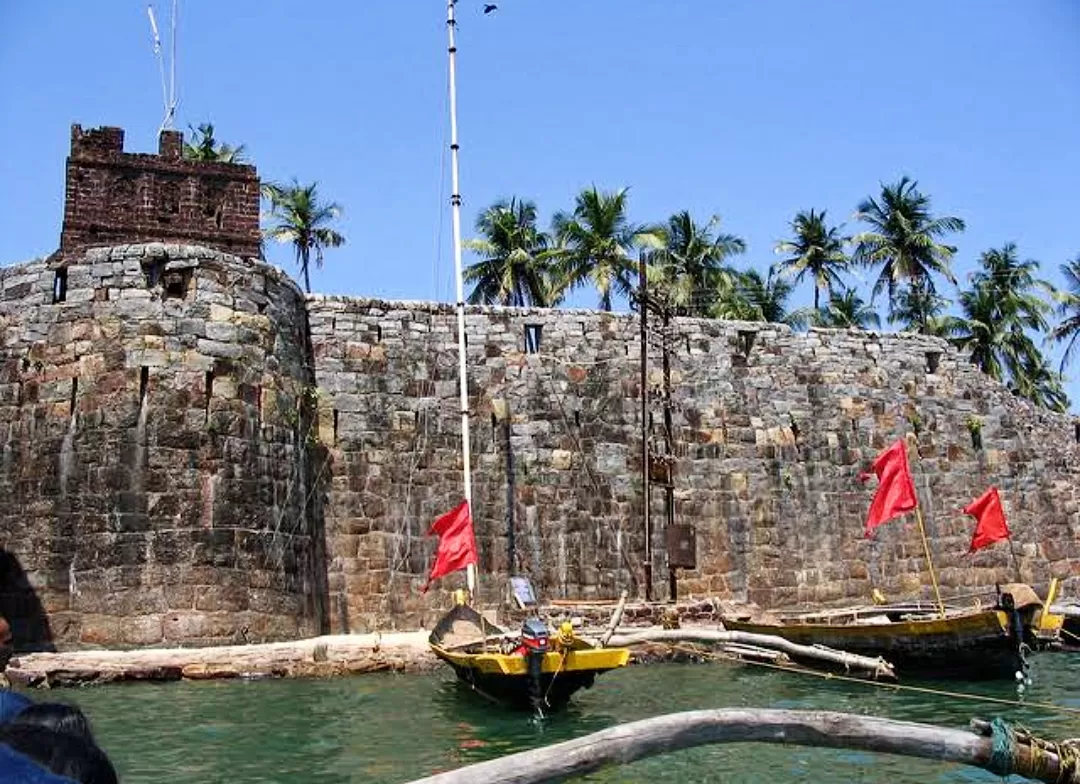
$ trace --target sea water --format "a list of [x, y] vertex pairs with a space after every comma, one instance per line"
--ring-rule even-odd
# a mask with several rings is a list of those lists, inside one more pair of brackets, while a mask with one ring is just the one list
[[[1049, 738], [1080, 737], [1080, 716], [1033, 707], [1032, 702], [1054, 703], [1080, 710], [1080, 654], [1037, 655], [1022, 707], [975, 702], [946, 696], [908, 692], [745, 665], [717, 664], [662, 664], [631, 667], [600, 676], [592, 689], [578, 693], [569, 709], [537, 724], [526, 714], [505, 712], [487, 704], [458, 684], [449, 672], [419, 675], [372, 674], [345, 679], [190, 682], [163, 684], [124, 684], [33, 695], [80, 704], [90, 717], [99, 740], [116, 765], [124, 782], [354, 782], [397, 784], [437, 772], [580, 736], [624, 722], [671, 712], [715, 708], [775, 708], [832, 710], [964, 728], [970, 719], [1002, 716]], [[987, 772], [956, 765], [884, 755], [777, 745], [741, 745], [700, 747], [605, 770], [580, 779], [587, 782], [885, 782], [892, 784], [1001, 781]], [[1016, 684], [944, 682], [918, 685], [1015, 700]]]

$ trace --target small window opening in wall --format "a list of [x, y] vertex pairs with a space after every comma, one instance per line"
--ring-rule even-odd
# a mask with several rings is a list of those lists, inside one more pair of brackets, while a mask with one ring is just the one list
[[139, 391], [140, 406], [146, 405], [145, 404], [148, 392], [149, 372], [149, 366], [142, 366], [140, 370], [140, 393]]
[[934, 351], [926, 352], [926, 369], [929, 374], [936, 374], [939, 366], [941, 356], [941, 352]]
[[169, 299], [185, 299], [189, 290], [191, 279], [191, 270], [180, 270], [166, 273], [163, 278], [164, 286], [164, 298]]
[[539, 353], [540, 349], [542, 333], [542, 325], [536, 324], [527, 324], [524, 329], [525, 347], [526, 353], [531, 354]]
[[382, 342], [382, 329], [380, 325], [375, 325], [375, 338], [376, 342]]
[[748, 356], [752, 349], [755, 341], [757, 332], [753, 330], [739, 330], [737, 338], [738, 350], [742, 353], [744, 357]]
[[337, 409], [333, 409], [333, 442], [336, 447], [338, 444], [339, 416], [339, 412]]
[[213, 369], [205, 372], [204, 383], [204, 410], [208, 416], [209, 414], [211, 400], [213, 395], [214, 373]]
[[580, 429], [581, 425], [581, 419], [579, 411], [574, 411], [574, 417], [575, 427]]
[[70, 396], [69, 407], [69, 414], [74, 415], [76, 410], [78, 391], [78, 377], [73, 377], [72, 379]]
[[1074, 425], [1075, 441], [1080, 444], [1080, 421], [1077, 421]]
[[261, 302], [257, 304], [257, 311], [260, 315], [265, 313], [267, 306], [267, 302]]
[[691, 339], [689, 335], [686, 338], [686, 350], [689, 355], [692, 351]]
[[60, 268], [55, 270], [52, 297], [53, 304], [64, 302], [66, 299], [68, 279], [68, 272], [67, 268]]
[[161, 280], [162, 274], [164, 271], [164, 262], [159, 259], [143, 263], [143, 271], [147, 287], [152, 288], [156, 287]]
[[255, 385], [254, 390], [254, 399], [258, 424], [261, 426], [262, 422], [263, 408], [263, 390], [261, 385]]

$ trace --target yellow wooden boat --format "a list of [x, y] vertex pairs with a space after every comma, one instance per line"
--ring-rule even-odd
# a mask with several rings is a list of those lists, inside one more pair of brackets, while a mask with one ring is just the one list
[[969, 680], [1014, 679], [1017, 672], [1026, 672], [1026, 652], [1040, 646], [1040, 632], [1052, 635], [1053, 619], [1042, 613], [1043, 604], [1029, 587], [1021, 584], [1001, 586], [998, 603], [992, 608], [946, 608], [943, 618], [938, 607], [919, 603], [839, 609], [812, 613], [767, 616], [765, 621], [752, 621], [747, 617], [734, 616], [723, 619], [725, 629], [776, 635], [805, 646], [817, 644], [862, 655], [883, 657], [894, 665], [898, 677], [957, 678]]
[[629, 649], [598, 647], [576, 636], [568, 622], [553, 634], [537, 618], [527, 619], [521, 633], [509, 633], [491, 623], [473, 608], [464, 603], [457, 603], [436, 626], [429, 637], [429, 644], [434, 654], [452, 667], [460, 680], [482, 696], [506, 705], [542, 712], [562, 708], [579, 689], [591, 687], [598, 674], [628, 665]]

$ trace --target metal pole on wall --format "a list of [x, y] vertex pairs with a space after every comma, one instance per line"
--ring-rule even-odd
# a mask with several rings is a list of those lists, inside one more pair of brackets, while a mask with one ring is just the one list
[[[459, 372], [464, 496], [472, 515], [472, 506], [468, 393], [468, 384], [466, 375], [465, 310], [462, 260], [459, 173], [459, 149], [457, 124], [455, 10], [456, 0], [448, 0], [447, 15], [449, 72], [449, 89], [451, 172], [452, 237], [456, 280], [456, 303], [458, 334]], [[466, 571], [469, 594], [475, 594], [477, 577], [476, 564], [470, 564]]]
[[645, 542], [645, 552], [644, 575], [646, 601], [652, 601], [652, 532], [650, 508], [651, 504], [649, 460], [649, 407], [647, 360], [648, 351], [647, 318], [647, 281], [645, 257], [643, 253], [639, 259], [639, 280], [638, 303], [640, 322], [640, 388], [641, 410], [642, 472], [642, 508]]

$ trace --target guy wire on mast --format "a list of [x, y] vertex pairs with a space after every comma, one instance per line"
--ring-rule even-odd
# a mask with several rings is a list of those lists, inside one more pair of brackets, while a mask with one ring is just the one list
[[159, 71], [161, 81], [164, 117], [158, 133], [174, 128], [175, 111], [177, 106], [176, 89], [176, 41], [178, 0], [173, 0], [172, 7], [170, 30], [171, 38], [170, 53], [169, 78], [167, 83], [165, 65], [158, 26], [152, 5], [148, 5], [147, 9], [153, 40], [153, 51], [158, 61]]

